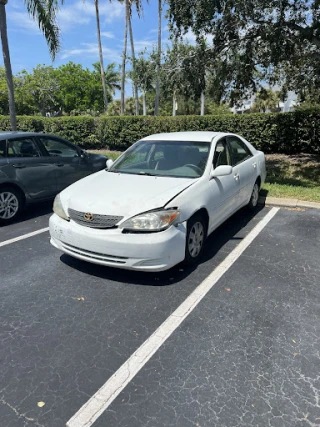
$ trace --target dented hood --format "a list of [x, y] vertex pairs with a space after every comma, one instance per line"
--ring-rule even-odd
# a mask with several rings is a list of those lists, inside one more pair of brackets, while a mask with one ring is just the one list
[[197, 179], [147, 176], [143, 175], [121, 174], [104, 171], [100, 171], [77, 182], [66, 189], [61, 194], [61, 200], [65, 210], [71, 208], [83, 212], [88, 212], [96, 214], [121, 216], [125, 218], [131, 217], [143, 212], [163, 207], [178, 194], [197, 181]]

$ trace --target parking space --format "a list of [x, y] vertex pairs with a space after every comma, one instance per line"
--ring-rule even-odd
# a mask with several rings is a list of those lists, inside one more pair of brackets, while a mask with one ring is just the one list
[[0, 226], [0, 243], [9, 240], [14, 239], [22, 235], [29, 233], [48, 227], [48, 222], [49, 218], [52, 213], [52, 210], [53, 200], [46, 202], [28, 207], [26, 211], [11, 224], [8, 226]]
[[[303, 426], [319, 424], [318, 400], [319, 344], [320, 329], [319, 324], [319, 211], [281, 210], [135, 377], [95, 422], [97, 426], [251, 426]], [[262, 208], [250, 216], [244, 211], [237, 213], [208, 239], [203, 262], [196, 269], [185, 269], [179, 266], [168, 272], [156, 274], [130, 272], [96, 266], [62, 255], [51, 246], [47, 232], [0, 248], [1, 293], [0, 308], [0, 412], [1, 426], [63, 426], [150, 336], [234, 249], [269, 212], [270, 208]], [[0, 230], [1, 242], [46, 226], [48, 213], [44, 212], [43, 216], [31, 218]], [[45, 402], [40, 408], [37, 402]]]

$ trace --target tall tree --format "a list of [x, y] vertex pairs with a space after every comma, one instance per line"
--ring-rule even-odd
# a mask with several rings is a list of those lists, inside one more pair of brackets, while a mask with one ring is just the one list
[[[105, 81], [106, 89], [108, 100], [109, 101], [115, 93], [115, 90], [121, 90], [121, 83], [120, 85], [121, 78], [120, 73], [115, 69], [116, 65], [116, 63], [109, 63], [105, 69], [104, 72]], [[94, 73], [101, 75], [100, 74], [100, 64], [101, 63], [97, 62], [93, 64]]]
[[98, 44], [99, 53], [100, 65], [100, 69], [102, 84], [103, 91], [104, 109], [106, 113], [108, 106], [107, 90], [106, 87], [105, 73], [103, 60], [103, 56], [101, 38], [100, 26], [99, 5], [99, 0], [94, 0], [95, 5], [96, 17], [97, 30]]
[[[60, 47], [59, 40], [59, 30], [56, 24], [56, 12], [59, 4], [59, 0], [24, 0], [28, 12], [31, 17], [37, 21], [40, 29], [44, 35], [48, 45], [50, 54], [53, 60]], [[7, 32], [6, 7], [8, 0], [0, 0], [0, 30], [4, 64], [8, 89], [9, 110], [10, 114], [10, 121], [12, 130], [17, 130], [13, 79], [10, 56]]]
[[157, 66], [156, 77], [157, 75], [156, 82], [156, 88], [155, 109], [155, 115], [156, 117], [159, 113], [159, 106], [160, 88], [160, 84], [161, 62], [161, 54], [162, 32], [162, 0], [158, 0], [158, 37], [157, 58]]
[[[128, 24], [130, 37], [131, 47], [132, 65], [133, 71], [135, 74], [136, 61], [134, 45], [133, 31], [132, 28], [132, 8], [133, 4], [135, 5], [138, 16], [139, 17], [141, 17], [143, 11], [142, 8], [142, 1], [140, 0], [128, 0], [129, 2], [129, 13], [128, 20], [129, 18]], [[138, 89], [137, 85], [134, 81], [134, 87], [135, 107], [136, 115], [139, 115], [139, 100]]]
[[[171, 25], [177, 35], [187, 32], [191, 28], [198, 37], [204, 34], [212, 34], [214, 43], [212, 48], [217, 58], [224, 59], [231, 51], [234, 56], [236, 52], [240, 59], [235, 87], [248, 86], [256, 77], [255, 73], [257, 68], [267, 76], [272, 67], [285, 66], [293, 87], [292, 70], [308, 70], [308, 75], [320, 75], [319, 59], [320, 55], [320, 0], [223, 0], [200, 0], [194, 1], [168, 0], [169, 8], [169, 17]], [[301, 63], [301, 57], [308, 66], [304, 67]], [[295, 72], [298, 81], [299, 73]]]
[[125, 82], [126, 70], [127, 52], [127, 48], [128, 26], [130, 13], [129, 0], [124, 0], [125, 10], [124, 34], [124, 44], [122, 57], [121, 76], [121, 115], [124, 115], [125, 111]]
[[138, 88], [142, 91], [143, 111], [143, 116], [147, 115], [146, 95], [148, 91], [153, 90], [154, 77], [155, 73], [155, 62], [150, 58], [145, 58], [146, 50], [139, 53], [137, 60], [136, 58], [135, 66], [132, 70], [129, 75]]
[[59, 109], [60, 103], [58, 98], [60, 87], [56, 71], [52, 66], [38, 65], [31, 74], [24, 70], [20, 73], [19, 77], [24, 79], [24, 91], [28, 93], [32, 96], [34, 104], [43, 117], [47, 113], [51, 113]]

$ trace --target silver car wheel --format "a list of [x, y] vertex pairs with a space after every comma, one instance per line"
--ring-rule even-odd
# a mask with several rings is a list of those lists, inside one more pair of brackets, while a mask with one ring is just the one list
[[14, 194], [9, 191], [5, 191], [5, 192], [0, 193], [0, 219], [4, 219], [7, 220], [13, 218], [17, 213], [19, 209], [19, 203], [18, 199], [15, 194]]
[[204, 229], [203, 225], [199, 222], [196, 222], [192, 227], [189, 233], [188, 240], [188, 250], [191, 257], [196, 258], [199, 254], [203, 245], [204, 241]]
[[251, 203], [253, 207], [256, 207], [258, 203], [259, 195], [259, 187], [257, 183], [255, 183], [251, 197]]

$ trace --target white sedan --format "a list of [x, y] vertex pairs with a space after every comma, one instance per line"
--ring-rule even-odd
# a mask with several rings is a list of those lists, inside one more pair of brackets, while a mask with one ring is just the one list
[[54, 203], [54, 213], [50, 219], [51, 244], [65, 253], [82, 260], [107, 266], [146, 271], [159, 271], [166, 270], [181, 262], [196, 263], [202, 255], [206, 238], [222, 223], [243, 206], [255, 207], [258, 202], [259, 190], [266, 177], [265, 156], [243, 138], [234, 134], [209, 132], [180, 132], [154, 135], [145, 138], [134, 144], [113, 163], [108, 160], [106, 169], [83, 179], [68, 187], [57, 196]]

